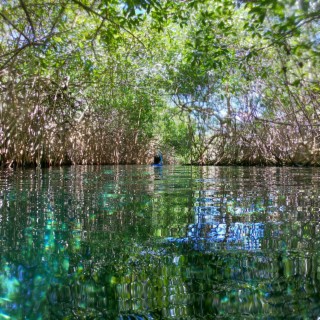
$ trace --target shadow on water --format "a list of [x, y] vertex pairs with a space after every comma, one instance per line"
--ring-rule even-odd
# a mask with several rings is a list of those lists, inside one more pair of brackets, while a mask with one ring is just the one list
[[320, 172], [318, 168], [185, 167], [177, 166], [152, 167], [144, 166], [76, 166], [67, 168], [32, 169], [0, 172], [0, 319], [178, 319], [283, 318], [312, 319], [320, 316], [320, 238], [319, 234], [320, 186]]
[[163, 167], [161, 166], [157, 167], [153, 167], [154, 173], [154, 178], [155, 180], [159, 180], [163, 179]]

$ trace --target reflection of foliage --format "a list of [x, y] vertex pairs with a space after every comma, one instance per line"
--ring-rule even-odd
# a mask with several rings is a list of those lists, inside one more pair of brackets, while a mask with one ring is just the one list
[[153, 168], [144, 166], [132, 167], [79, 167], [37, 171], [31, 170], [0, 173], [0, 184], [6, 181], [5, 188], [0, 190], [1, 243], [0, 284], [0, 308], [2, 313], [13, 318], [98, 319], [124, 319], [139, 317], [146, 319], [202, 319], [210, 316], [238, 318], [244, 314], [257, 317], [315, 316], [319, 310], [319, 235], [318, 210], [320, 203], [318, 197], [319, 183], [316, 169], [191, 167], [164, 167], [158, 176]]

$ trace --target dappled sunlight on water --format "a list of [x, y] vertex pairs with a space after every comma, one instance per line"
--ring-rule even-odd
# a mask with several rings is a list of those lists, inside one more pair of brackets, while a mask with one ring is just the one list
[[144, 166], [77, 166], [37, 170], [0, 170], [0, 318], [9, 319], [192, 319], [233, 318], [281, 318], [290, 317], [312, 319], [320, 316], [320, 170], [316, 168], [206, 167], [166, 166], [159, 168]]

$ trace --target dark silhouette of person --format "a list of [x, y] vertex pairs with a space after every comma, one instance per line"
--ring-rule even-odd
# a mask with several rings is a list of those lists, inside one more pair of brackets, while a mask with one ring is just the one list
[[153, 165], [159, 165], [157, 166], [163, 165], [163, 160], [162, 155], [159, 151], [154, 157], [154, 161]]

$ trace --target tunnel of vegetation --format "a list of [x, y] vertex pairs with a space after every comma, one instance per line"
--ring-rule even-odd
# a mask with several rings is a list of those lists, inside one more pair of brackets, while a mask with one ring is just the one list
[[149, 163], [155, 150], [162, 149], [166, 161], [199, 164], [260, 164], [283, 165], [320, 165], [320, 88], [319, 84], [320, 64], [320, 2], [316, 0], [263, 0], [259, 1], [211, 0], [189, 0], [185, 1], [165, 0], [49, 0], [45, 2], [37, 0], [11, 0], [0, 3], [0, 162], [3, 166], [30, 165]]

